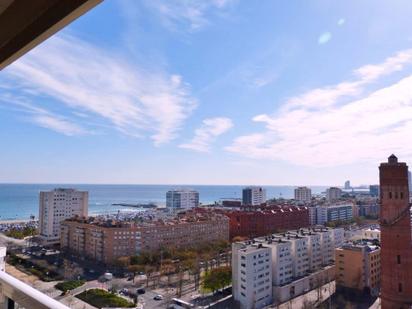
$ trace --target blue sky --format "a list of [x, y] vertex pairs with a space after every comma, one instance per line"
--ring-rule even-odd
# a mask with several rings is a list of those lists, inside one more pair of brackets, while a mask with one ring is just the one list
[[402, 161], [412, 162], [410, 139], [412, 128], [412, 36], [411, 1], [269, 1], [212, 0], [208, 1], [106, 0], [100, 5], [30, 52], [0, 73], [0, 137], [3, 146], [0, 155], [0, 182], [197, 184], [340, 185], [348, 178], [355, 184], [376, 183], [379, 163], [394, 151]]

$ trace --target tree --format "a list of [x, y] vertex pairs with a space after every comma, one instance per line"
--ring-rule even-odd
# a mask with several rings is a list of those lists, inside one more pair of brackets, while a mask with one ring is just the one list
[[129, 265], [127, 268], [129, 272], [131, 272], [133, 275], [133, 284], [135, 279], [136, 273], [141, 272], [143, 272], [145, 270], [145, 266], [141, 265]]
[[233, 237], [232, 241], [235, 242], [239, 242], [243, 241], [248, 240], [248, 237], [242, 236], [236, 236], [234, 237]]
[[155, 269], [153, 266], [147, 265], [145, 267], [146, 278], [147, 276], [146, 282], [146, 286], [149, 287], [149, 281], [151, 278]]
[[116, 261], [116, 266], [120, 267], [121, 268], [125, 268], [129, 266], [130, 264], [130, 258], [125, 256], [121, 257], [119, 257]]
[[160, 276], [162, 276], [166, 275], [167, 277], [167, 284], [170, 285], [171, 281], [171, 276], [175, 273], [176, 269], [176, 267], [170, 259], [166, 260], [164, 260], [159, 270], [160, 272]]
[[206, 289], [212, 290], [214, 292], [227, 286], [231, 283], [231, 279], [232, 274], [231, 272], [231, 268], [230, 268], [226, 266], [222, 266], [224, 267], [219, 267], [212, 270], [206, 273], [204, 279], [203, 283], [203, 287]]

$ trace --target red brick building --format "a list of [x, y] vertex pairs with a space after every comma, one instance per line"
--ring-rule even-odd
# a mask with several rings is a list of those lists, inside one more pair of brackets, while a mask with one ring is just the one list
[[380, 212], [381, 226], [381, 309], [402, 308], [410, 308], [412, 304], [412, 255], [411, 232], [410, 212], [408, 182], [408, 168], [406, 163], [400, 163], [395, 155], [391, 155], [386, 163], [382, 163], [379, 168], [380, 172], [381, 206]]
[[230, 218], [229, 227], [230, 240], [231, 239], [236, 236], [248, 237], [249, 238], [258, 237], [285, 230], [295, 229], [309, 226], [309, 212], [307, 207], [287, 206], [268, 206], [257, 209], [249, 209], [223, 212]]

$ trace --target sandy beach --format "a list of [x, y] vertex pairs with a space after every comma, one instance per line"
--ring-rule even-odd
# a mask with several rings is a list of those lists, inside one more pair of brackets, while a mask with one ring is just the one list
[[39, 221], [37, 219], [33, 220], [29, 219], [10, 219], [8, 220], [0, 220], [0, 225], [3, 224], [22, 224], [30, 222], [35, 222]]

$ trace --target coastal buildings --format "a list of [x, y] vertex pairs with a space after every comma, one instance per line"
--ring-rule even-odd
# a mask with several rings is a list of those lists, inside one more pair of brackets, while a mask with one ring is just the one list
[[372, 197], [379, 197], [379, 185], [370, 185], [369, 188], [369, 192]]
[[308, 208], [309, 220], [309, 225], [312, 226], [313, 226], [317, 224], [317, 210], [316, 206], [313, 206], [311, 205], [306, 208]]
[[412, 190], [412, 174], [409, 170], [408, 173], [408, 185], [409, 193], [411, 196]]
[[381, 163], [379, 168], [380, 176], [381, 203], [380, 216], [381, 240], [381, 309], [396, 308], [408, 308], [412, 302], [412, 269], [411, 226], [409, 196], [408, 173], [408, 166], [402, 162], [398, 162], [396, 155], [391, 155], [386, 163]]
[[294, 199], [297, 201], [306, 202], [310, 202], [312, 197], [311, 193], [311, 189], [307, 187], [296, 187], [294, 191]]
[[376, 240], [380, 241], [381, 239], [381, 234], [380, 229], [374, 228], [368, 228], [362, 230], [362, 239], [369, 240]]
[[326, 199], [328, 202], [332, 202], [340, 199], [342, 194], [342, 190], [340, 188], [336, 187], [331, 187], [326, 190]]
[[309, 227], [309, 213], [307, 207], [287, 206], [268, 206], [263, 208], [255, 209], [225, 211], [221, 213], [225, 214], [229, 219], [230, 223], [230, 240], [237, 236], [252, 238], [270, 234], [275, 232], [304, 227]]
[[376, 198], [367, 198], [369, 199], [364, 199], [357, 201], [357, 205], [359, 214], [359, 216], [369, 217], [378, 218], [380, 209], [379, 202]]
[[264, 188], [260, 187], [247, 187], [242, 190], [242, 204], [244, 205], [259, 206], [264, 203], [266, 202], [266, 191]]
[[61, 248], [76, 254], [86, 256], [92, 259], [106, 263], [112, 263], [120, 257], [136, 255], [142, 252], [152, 252], [162, 249], [195, 247], [203, 244], [229, 240], [229, 221], [227, 217], [210, 211], [202, 210], [193, 210], [180, 214], [174, 219], [157, 220], [153, 221], [148, 220], [140, 223], [110, 220], [106, 221], [99, 221], [92, 218], [87, 220], [75, 219], [64, 220], [61, 224]]
[[351, 188], [350, 182], [348, 179], [346, 182], [345, 180], [344, 187], [345, 190], [350, 190]]
[[199, 194], [197, 191], [193, 190], [185, 189], [181, 189], [183, 190], [171, 190], [166, 193], [166, 207], [169, 208], [182, 208], [187, 209], [191, 208], [198, 207], [199, 203]]
[[316, 208], [317, 220], [317, 224], [325, 224], [326, 222], [341, 221], [347, 221], [353, 219], [353, 212], [354, 204], [345, 202], [346, 203], [333, 204], [329, 204], [318, 206]]
[[309, 229], [300, 229], [283, 233], [270, 235], [232, 244], [232, 269], [233, 295], [243, 309], [256, 308], [262, 308], [267, 305], [270, 300], [274, 303], [281, 303], [334, 279], [334, 251], [336, 247], [342, 245], [344, 229], [334, 229], [318, 227]]
[[379, 295], [380, 281], [380, 247], [366, 242], [346, 244], [339, 248], [335, 249], [336, 281], [338, 287], [353, 289], [363, 292], [367, 292], [374, 296]]
[[272, 260], [271, 249], [261, 244], [252, 244], [248, 246], [238, 245], [234, 245], [235, 251], [232, 260], [232, 269], [237, 271], [232, 272], [233, 292], [234, 298], [239, 301], [243, 308], [262, 308], [273, 303], [272, 294]]
[[51, 191], [41, 191], [39, 197], [39, 233], [43, 243], [47, 245], [59, 243], [60, 238], [60, 223], [64, 220], [77, 216], [82, 218], [86, 218], [88, 214], [88, 192], [71, 189], [58, 188]]

